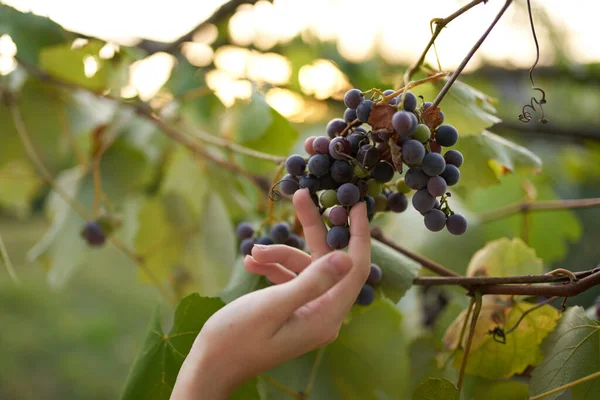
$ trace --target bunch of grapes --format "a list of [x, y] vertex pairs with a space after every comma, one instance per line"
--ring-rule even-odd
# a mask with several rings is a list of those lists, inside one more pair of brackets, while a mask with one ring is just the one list
[[[333, 249], [344, 249], [349, 243], [348, 213], [351, 207], [360, 201], [365, 201], [369, 220], [378, 212], [390, 211], [400, 213], [408, 208], [407, 194], [412, 193], [412, 204], [424, 217], [425, 226], [432, 231], [439, 231], [446, 227], [451, 234], [461, 235], [467, 230], [467, 222], [463, 215], [454, 213], [449, 207], [447, 188], [457, 183], [460, 177], [459, 167], [463, 164], [463, 155], [456, 150], [443, 151], [443, 147], [452, 147], [458, 141], [458, 131], [451, 125], [443, 124], [444, 114], [436, 107], [432, 107], [432, 103], [424, 103], [419, 106], [417, 97], [409, 91], [387, 100], [394, 91], [374, 92], [372, 99], [367, 99], [359, 89], [352, 89], [345, 94], [344, 101], [347, 107], [343, 117], [331, 120], [326, 127], [327, 136], [312, 137], [307, 139], [304, 145], [306, 152], [311, 156], [307, 159], [299, 155], [292, 155], [286, 161], [286, 174], [278, 187], [283, 194], [292, 195], [300, 188], [308, 189], [314, 202], [319, 208], [328, 226], [327, 243]], [[403, 165], [409, 167], [403, 179], [395, 174], [403, 172]]]
[[375, 298], [375, 291], [374, 286], [380, 283], [382, 279], [382, 271], [380, 267], [375, 264], [371, 264], [370, 268], [370, 272], [366, 282], [361, 289], [356, 300], [355, 304], [366, 306], [371, 304]]
[[285, 222], [280, 222], [272, 225], [268, 233], [261, 235], [259, 231], [262, 229], [256, 230], [249, 222], [242, 222], [237, 226], [236, 231], [237, 235], [240, 240], [239, 252], [243, 255], [251, 255], [251, 251], [255, 244], [264, 245], [283, 244], [302, 250], [305, 248], [305, 242], [303, 238], [291, 232], [289, 224]]

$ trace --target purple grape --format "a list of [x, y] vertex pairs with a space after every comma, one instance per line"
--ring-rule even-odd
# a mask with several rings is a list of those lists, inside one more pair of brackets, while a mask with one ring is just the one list
[[379, 152], [376, 147], [369, 144], [364, 144], [366, 145], [361, 146], [357, 154], [357, 161], [367, 168], [371, 168], [377, 164], [379, 160]]
[[257, 239], [255, 243], [261, 245], [270, 245], [274, 244], [274, 242], [272, 238], [268, 236], [262, 236]]
[[288, 238], [285, 243], [288, 246], [293, 247], [298, 249], [303, 250], [305, 246], [304, 240], [302, 238], [295, 234], [291, 234]]
[[404, 101], [401, 93], [397, 98], [396, 104], [401, 107], [406, 111], [413, 112], [416, 110], [417, 106], [417, 98], [414, 94], [410, 92], [406, 92], [406, 98]]
[[444, 170], [440, 176], [445, 180], [448, 186], [452, 186], [459, 182], [460, 177], [460, 173], [459, 169], [455, 166], [450, 164], [447, 164]]
[[425, 155], [425, 148], [422, 143], [414, 139], [410, 139], [405, 142], [402, 146], [402, 156], [403, 160], [406, 164], [413, 165], [420, 165]]
[[347, 138], [347, 139], [350, 143], [351, 147], [351, 154], [352, 154], [356, 155], [358, 152], [361, 146], [368, 143], [368, 139], [365, 134], [359, 133], [351, 133]]
[[348, 246], [350, 238], [350, 234], [348, 228], [341, 226], [334, 226], [327, 232], [326, 239], [327, 243], [329, 247], [335, 250], [339, 250], [344, 248]]
[[270, 236], [272, 240], [276, 243], [281, 244], [285, 243], [291, 234], [289, 225], [285, 222], [281, 222], [273, 225], [270, 232]]
[[427, 153], [423, 158], [421, 163], [421, 167], [426, 174], [430, 176], [435, 176], [439, 175], [444, 172], [445, 166], [446, 168], [446, 163], [444, 159], [440, 154], [436, 153]]
[[367, 283], [374, 285], [378, 284], [381, 281], [382, 277], [382, 271], [380, 267], [376, 264], [372, 263], [370, 267], [370, 271], [369, 275], [367, 279]]
[[405, 176], [405, 182], [408, 187], [414, 190], [422, 189], [427, 186], [429, 178], [423, 171], [420, 167], [410, 167]]
[[302, 176], [299, 180], [299, 184], [301, 188], [305, 188], [309, 190], [309, 192], [314, 193], [319, 190], [319, 180], [316, 176], [309, 174]]
[[336, 189], [339, 187], [339, 183], [335, 181], [331, 175], [331, 173], [330, 173], [321, 177], [319, 181], [319, 189], [322, 190]]
[[467, 220], [463, 215], [459, 214], [453, 214], [448, 217], [446, 223], [447, 230], [454, 235], [461, 235], [465, 233], [467, 229]]
[[444, 155], [445, 160], [447, 164], [450, 164], [455, 166], [459, 169], [461, 167], [464, 161], [463, 155], [457, 150], [448, 150]]
[[443, 178], [439, 176], [430, 177], [427, 184], [427, 189], [432, 196], [436, 197], [441, 196], [445, 194], [447, 190], [447, 186], [446, 182]]
[[347, 107], [352, 109], [356, 109], [363, 100], [364, 98], [362, 92], [358, 89], [352, 89], [347, 92], [346, 93], [344, 97], [344, 102]]
[[386, 183], [392, 180], [395, 172], [394, 167], [389, 163], [384, 161], [380, 161], [382, 162], [377, 163], [373, 169], [371, 174], [375, 180], [382, 183]]
[[250, 223], [246, 222], [242, 222], [237, 225], [236, 230], [236, 231], [238, 238], [242, 239], [246, 239], [251, 238], [254, 234], [254, 229]]
[[372, 106], [374, 102], [370, 100], [363, 100], [358, 106], [356, 110], [357, 114], [357, 118], [362, 122], [364, 123], [368, 123], [368, 120], [371, 112]]
[[239, 250], [242, 255], [251, 255], [251, 252], [254, 246], [254, 241], [252, 238], [248, 238], [241, 241]]
[[434, 208], [424, 214], [424, 223], [427, 229], [433, 232], [437, 232], [442, 230], [446, 225], [446, 215], [441, 211]]
[[393, 212], [400, 213], [406, 211], [408, 204], [408, 200], [405, 194], [401, 193], [393, 193], [387, 197], [389, 210]]
[[100, 246], [104, 244], [106, 240], [106, 236], [101, 227], [96, 221], [87, 222], [84, 227], [80, 235], [85, 239], [89, 246], [94, 247]]
[[404, 111], [400, 111], [395, 113], [392, 117], [392, 125], [395, 131], [402, 137], [406, 137], [411, 135], [415, 131], [418, 121], [416, 117], [412, 112]]
[[325, 175], [330, 171], [331, 163], [329, 156], [324, 154], [317, 154], [310, 157], [308, 164], [308, 169], [310, 173], [318, 177], [321, 177]]
[[360, 199], [360, 193], [359, 188], [355, 185], [351, 183], [345, 183], [338, 188], [337, 194], [338, 200], [341, 205], [350, 207], [357, 203]]
[[[397, 103], [397, 97], [395, 97], [391, 99], [387, 102], [387, 104], [392, 105], [396, 105]], [[385, 90], [383, 93], [384, 96], [388, 96], [394, 93], [395, 91], [391, 89], [387, 89], [389, 90]]]
[[283, 194], [289, 195], [293, 195], [300, 187], [298, 181], [298, 179], [288, 174], [289, 175], [285, 175], [280, 183], [280, 189]]
[[356, 302], [356, 304], [364, 306], [367, 306], [373, 303], [375, 299], [375, 291], [373, 287], [368, 284], [364, 284], [358, 295]]
[[430, 210], [434, 207], [436, 199], [425, 189], [420, 189], [413, 195], [412, 200], [413, 207], [419, 212], [424, 213]]
[[354, 175], [354, 168], [348, 161], [342, 160], [335, 160], [331, 167], [331, 176], [333, 180], [339, 183], [348, 183], [353, 179]]
[[371, 196], [365, 196], [364, 199], [366, 205], [367, 211], [367, 216], [369, 221], [371, 221], [374, 216], [375, 212], [375, 201], [373, 197]]
[[315, 138], [313, 142], [313, 148], [316, 153], [321, 154], [329, 154], [329, 149], [330, 139], [326, 137], [322, 136], [318, 136], [320, 137]]
[[330, 141], [329, 150], [329, 155], [335, 159], [342, 160], [346, 158], [350, 154], [351, 150], [351, 144], [346, 138], [342, 137], [337, 137]]
[[350, 123], [357, 119], [357, 113], [355, 109], [347, 108], [344, 113], [344, 120], [348, 123]]
[[329, 215], [328, 218], [332, 225], [337, 226], [343, 226], [347, 225], [348, 221], [348, 214], [347, 210], [343, 207], [337, 206], [338, 207], [334, 207], [329, 211]]
[[365, 180], [359, 180], [354, 184], [358, 187], [359, 191], [359, 196], [360, 198], [364, 198], [368, 193], [368, 186]]
[[286, 161], [286, 169], [289, 174], [295, 176], [299, 176], [305, 174], [306, 165], [306, 161], [302, 156], [298, 155], [293, 155], [288, 157]]
[[337, 136], [346, 128], [347, 124], [344, 120], [339, 118], [335, 118], [330, 121], [327, 125], [326, 130], [327, 133], [330, 138], [333, 138]]
[[446, 147], [450, 147], [456, 144], [458, 140], [459, 135], [457, 129], [450, 125], [441, 125], [437, 128], [436, 135], [436, 139], [438, 143], [442, 146]]

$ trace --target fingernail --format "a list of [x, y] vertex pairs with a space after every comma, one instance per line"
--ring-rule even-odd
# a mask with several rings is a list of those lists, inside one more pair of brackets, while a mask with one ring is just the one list
[[254, 244], [253, 248], [256, 248], [260, 250], [264, 250], [269, 246], [265, 245], [259, 244]]
[[341, 275], [345, 275], [352, 267], [352, 262], [348, 255], [344, 253], [340, 252], [335, 252], [330, 257], [329, 262], [332, 266], [337, 274]]

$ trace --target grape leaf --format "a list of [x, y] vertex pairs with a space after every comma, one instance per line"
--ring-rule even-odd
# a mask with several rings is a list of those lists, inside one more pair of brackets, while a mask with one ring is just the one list
[[[506, 345], [498, 342], [486, 331], [491, 327], [501, 325], [498, 321], [505, 321], [504, 328], [508, 329], [513, 327], [526, 311], [531, 309], [537, 305], [525, 302], [517, 302], [513, 306], [502, 308], [488, 308], [480, 314], [474, 336], [465, 371], [466, 374], [492, 379], [503, 379], [522, 372], [530, 365], [536, 365], [542, 361], [543, 357], [540, 347], [540, 343], [556, 326], [560, 317], [558, 311], [551, 306], [545, 305], [527, 314], [519, 324], [516, 330], [506, 336]], [[463, 350], [460, 350], [453, 364], [455, 368], [460, 368], [464, 354]]]
[[[569, 210], [557, 210], [550, 212], [540, 212], [532, 213], [528, 216], [529, 230], [529, 244], [547, 264], [562, 259], [568, 249], [568, 242], [575, 241], [581, 236], [582, 230], [581, 224], [574, 213]], [[516, 175], [502, 177], [502, 184], [474, 192], [468, 199], [469, 208], [474, 211], [487, 211], [523, 201], [524, 196], [522, 187], [525, 177]], [[522, 227], [522, 215], [517, 214], [499, 220], [486, 223], [483, 228], [483, 234], [487, 240], [505, 236], [520, 237]], [[537, 200], [556, 200], [558, 197], [548, 182], [541, 177], [532, 177], [531, 181], [534, 185], [537, 192]]]
[[413, 400], [459, 400], [459, 391], [455, 385], [447, 379], [429, 378], [418, 387], [413, 396]]
[[390, 299], [396, 304], [400, 299], [411, 286], [413, 281], [417, 276], [420, 265], [414, 261], [394, 250], [388, 246], [376, 240], [371, 240], [371, 256], [372, 262], [380, 266], [384, 277], [381, 284], [381, 288], [386, 297]]
[[464, 400], [478, 400], [482, 399], [489, 400], [523, 400], [528, 398], [528, 384], [515, 380], [503, 380], [505, 381], [492, 380], [471, 376], [466, 376], [463, 383], [462, 392]]
[[7, 212], [22, 218], [29, 216], [31, 207], [31, 202], [42, 186], [43, 182], [36, 174], [36, 172], [32, 165], [23, 160], [15, 160], [0, 167], [0, 208]]
[[[444, 114], [444, 123], [452, 125], [458, 130], [462, 138], [473, 135], [478, 135], [486, 129], [502, 121], [495, 115], [496, 111], [489, 97], [470, 86], [457, 80], [452, 86], [439, 106]], [[416, 95], [422, 95], [426, 100], [430, 101], [434, 99], [447, 79], [443, 79], [433, 84], [422, 85], [411, 89]]]
[[[585, 310], [580, 306], [569, 308], [564, 314], [556, 330], [550, 334], [543, 344], [544, 361], [533, 371], [530, 386], [530, 395], [533, 396], [541, 394], [568, 383], [587, 376], [600, 370], [600, 322], [589, 319], [585, 314]], [[600, 389], [600, 378], [577, 385], [571, 389], [574, 400], [589, 400], [596, 399]], [[553, 400], [559, 397], [564, 392], [560, 392], [544, 397], [544, 399]]]
[[[202, 297], [197, 294], [192, 294], [181, 300], [175, 312], [173, 326], [168, 334], [163, 332], [158, 311], [153, 316], [145, 342], [137, 358], [134, 363], [121, 398], [125, 400], [134, 399], [145, 399], [152, 400], [169, 399], [179, 371], [185, 358], [189, 352], [196, 337], [208, 319], [225, 304], [220, 300], [215, 298]], [[256, 387], [257, 381], [254, 377], [234, 393], [232, 399], [241, 399], [257, 400], [260, 398]]]
[[511, 239], [507, 238], [502, 238], [497, 240], [487, 243], [485, 247], [476, 252], [473, 256], [467, 268], [466, 275], [471, 277], [478, 276], [500, 276], [540, 275], [543, 271], [543, 263], [541, 259], [537, 257], [534, 249], [529, 248], [525, 242], [518, 238]]
[[505, 139], [488, 131], [483, 131], [480, 135], [461, 138], [453, 148], [465, 155], [465, 162], [460, 170], [461, 177], [457, 187], [465, 188], [484, 187], [500, 183], [500, 178], [510, 172], [525, 173], [538, 173], [542, 166], [542, 162], [540, 158], [526, 148]]
[[61, 26], [48, 18], [36, 15], [32, 13], [23, 13], [7, 5], [0, 4], [0, 32], [9, 34], [17, 47], [17, 56], [23, 60], [30, 63], [37, 63], [38, 59], [38, 53], [43, 47], [61, 43], [70, 42], [75, 38], [74, 34], [68, 33], [63, 30]]

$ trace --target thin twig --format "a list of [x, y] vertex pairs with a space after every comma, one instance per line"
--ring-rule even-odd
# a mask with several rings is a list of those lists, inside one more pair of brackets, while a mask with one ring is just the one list
[[449, 90], [475, 53], [501, 18], [508, 7], [509, 7], [513, 0], [506, 0], [504, 5], [498, 13], [492, 23], [472, 48], [452, 75], [448, 80], [433, 102], [433, 107], [437, 107], [443, 99]]
[[380, 103], [387, 103], [388, 101], [410, 89], [423, 84], [441, 79], [449, 75], [449, 72], [439, 72], [425, 78], [407, 83], [406, 85], [386, 96], [382, 96]]
[[553, 200], [529, 202], [524, 202], [513, 204], [491, 211], [478, 214], [478, 220], [484, 223], [502, 219], [521, 212], [542, 211], [552, 211], [570, 209], [587, 208], [600, 206], [600, 198], [589, 198], [587, 199]]
[[308, 382], [303, 394], [305, 398], [309, 398], [313, 388], [319, 369], [321, 363], [327, 346], [322, 346], [324, 347], [319, 348], [317, 352], [315, 360], [312, 367]]
[[538, 400], [548, 396], [554, 394], [558, 393], [575, 386], [592, 380], [600, 378], [600, 371], [597, 372], [574, 381], [568, 383], [553, 389], [547, 392], [529, 398], [529, 400]]
[[303, 396], [300, 394], [296, 392], [272, 378], [268, 376], [261, 374], [262, 375], [258, 375], [258, 377], [267, 383], [284, 393], [285, 393], [294, 399], [298, 400], [302, 400]]
[[20, 285], [21, 282], [17, 275], [8, 253], [1, 235], [0, 236], [0, 260], [2, 260], [8, 273], [10, 277], [14, 283]]
[[481, 310], [482, 304], [482, 294], [479, 292], [475, 292], [475, 304], [470, 326], [469, 334], [464, 352], [459, 375], [457, 383], [457, 387], [460, 393], [466, 367], [471, 346], [474, 335], [477, 322]]
[[468, 324], [470, 318], [474, 308], [475, 298], [474, 296], [471, 296], [471, 299], [467, 309], [467, 313], [464, 320], [459, 337], [457, 344], [457, 346], [448, 358], [444, 364], [442, 370], [445, 370], [448, 365], [454, 358], [462, 348], [462, 345]]
[[[422, 277], [416, 278], [412, 283], [416, 285], [427, 286], [450, 285], [458, 285], [472, 287], [491, 285], [522, 284], [547, 283], [569, 282], [571, 278], [565, 275], [536, 275], [514, 276], [503, 277], [485, 276], [481, 276], [465, 277], [461, 276], [455, 277]], [[585, 271], [575, 272], [574, 275], [578, 280], [596, 273], [596, 269]]]

